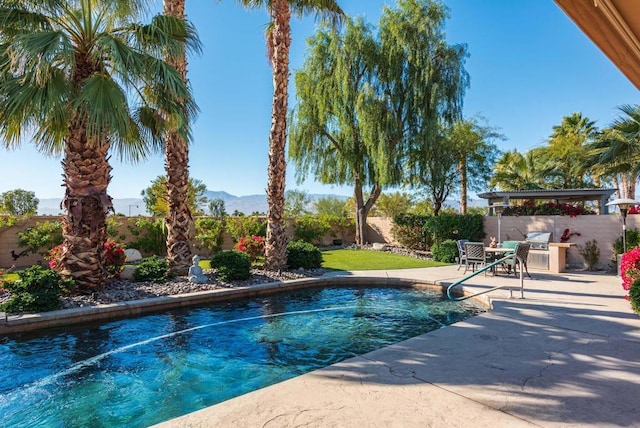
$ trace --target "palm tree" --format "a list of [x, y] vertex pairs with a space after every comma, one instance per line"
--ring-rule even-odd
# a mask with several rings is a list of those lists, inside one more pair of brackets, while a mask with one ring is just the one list
[[556, 179], [552, 186], [558, 188], [578, 188], [592, 185], [588, 172], [586, 161], [589, 155], [589, 145], [598, 137], [598, 130], [594, 122], [585, 117], [579, 112], [575, 112], [570, 115], [563, 117], [560, 125], [553, 126], [553, 131], [548, 140], [548, 146], [539, 149], [539, 153], [546, 161], [555, 165]]
[[611, 176], [618, 189], [618, 197], [635, 199], [636, 182], [640, 177], [640, 105], [623, 105], [618, 108], [624, 115], [615, 120], [610, 127], [604, 130], [600, 139], [591, 145], [594, 154], [591, 160], [591, 165], [597, 165], [604, 170], [605, 174]]
[[540, 157], [536, 155], [535, 150], [530, 150], [523, 155], [515, 149], [514, 150], [505, 152], [495, 165], [494, 173], [490, 181], [492, 188], [496, 186], [504, 191], [521, 190], [532, 190], [548, 188], [546, 181], [553, 173], [553, 167], [540, 161]]
[[0, 133], [6, 147], [15, 147], [28, 137], [42, 152], [63, 155], [64, 197], [63, 231], [65, 247], [57, 264], [61, 275], [74, 278], [81, 292], [104, 285], [104, 244], [106, 240], [106, 214], [113, 209], [107, 190], [110, 179], [109, 153], [114, 149], [123, 160], [140, 161], [151, 149], [162, 149], [162, 134], [168, 126], [187, 122], [187, 115], [196, 111], [189, 90], [178, 72], [159, 57], [162, 52], [172, 56], [181, 52], [183, 44], [192, 45], [198, 43], [184, 21], [171, 17], [156, 16], [146, 26], [137, 22], [144, 11], [144, 0], [0, 0], [0, 98], [3, 108], [0, 112]]
[[491, 176], [491, 167], [495, 163], [498, 153], [498, 149], [490, 140], [505, 138], [489, 126], [481, 126], [475, 118], [459, 120], [448, 131], [451, 144], [451, 149], [457, 162], [457, 172], [460, 178], [460, 213], [464, 215], [467, 211], [468, 190], [479, 190], [484, 187]]
[[289, 65], [289, 53], [291, 38], [290, 22], [292, 13], [300, 17], [313, 12], [324, 18], [329, 18], [336, 22], [344, 14], [335, 0], [239, 0], [242, 5], [248, 8], [267, 8], [271, 20], [267, 35], [267, 44], [273, 70], [274, 92], [272, 102], [272, 120], [269, 139], [267, 198], [268, 203], [267, 220], [267, 235], [265, 245], [265, 266], [270, 269], [280, 269], [286, 266], [286, 248], [287, 242], [284, 217], [286, 164], [285, 151], [287, 132]]
[[[167, 258], [170, 271], [176, 274], [183, 274], [187, 272], [191, 262], [192, 255], [189, 241], [193, 223], [192, 214], [189, 208], [189, 149], [187, 136], [170, 129], [165, 136], [165, 168], [167, 179], [166, 184], [167, 206], [167, 215], [165, 219], [165, 224], [167, 228]], [[185, 0], [164, 0], [162, 12], [166, 15], [184, 19], [185, 15]], [[168, 56], [166, 59], [180, 74], [185, 83], [187, 83], [187, 64], [186, 53], [184, 49], [179, 56]]]

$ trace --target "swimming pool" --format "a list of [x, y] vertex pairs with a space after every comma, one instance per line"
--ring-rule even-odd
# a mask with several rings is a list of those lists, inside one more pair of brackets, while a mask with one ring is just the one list
[[69, 328], [45, 335], [0, 339], [0, 426], [24, 427], [43, 426], [147, 426], [212, 405], [237, 396], [453, 323], [484, 310], [472, 302], [455, 303], [444, 299], [441, 290], [385, 287], [332, 287], [302, 290], [202, 307], [178, 310], [80, 328]]

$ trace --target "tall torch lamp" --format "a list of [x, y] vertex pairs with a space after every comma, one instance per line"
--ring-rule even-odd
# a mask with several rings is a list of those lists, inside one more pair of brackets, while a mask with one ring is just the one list
[[501, 220], [502, 214], [507, 205], [506, 205], [502, 203], [495, 203], [491, 205], [490, 206], [495, 210], [493, 211], [497, 214], [498, 220], [498, 246], [501, 246]]
[[640, 204], [640, 202], [633, 199], [624, 198], [620, 198], [614, 200], [607, 203], [606, 206], [618, 206], [622, 219], [622, 225], [623, 249], [623, 253], [626, 253], [626, 219], [629, 207]]

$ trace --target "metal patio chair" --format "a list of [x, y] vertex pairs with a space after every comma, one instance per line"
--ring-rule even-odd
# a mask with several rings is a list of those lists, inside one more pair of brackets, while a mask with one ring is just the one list
[[[464, 242], [465, 254], [465, 274], [470, 267], [472, 271], [475, 271], [476, 266], [482, 266], [486, 265], [487, 259], [484, 243], [480, 242]], [[486, 270], [485, 273], [486, 276]]]
[[457, 259], [458, 265], [457, 271], [462, 266], [466, 264], [466, 252], [464, 246], [464, 244], [469, 241], [465, 239], [461, 239], [456, 241], [459, 254]]
[[522, 265], [528, 277], [532, 278], [528, 271], [527, 264], [527, 260], [531, 244], [523, 242], [519, 242], [515, 249], [516, 259], [512, 259], [504, 261], [503, 265], [506, 269], [508, 273], [511, 273], [511, 268], [513, 268], [513, 272], [517, 277], [518, 273], [518, 269], [517, 267], [519, 264], [522, 260]]

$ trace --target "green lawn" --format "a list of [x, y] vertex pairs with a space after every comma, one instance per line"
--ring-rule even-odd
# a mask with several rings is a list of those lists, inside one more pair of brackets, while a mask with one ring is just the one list
[[429, 260], [423, 260], [395, 254], [377, 251], [345, 249], [322, 251], [324, 261], [322, 265], [323, 268], [337, 270], [382, 270], [401, 269], [443, 266], [447, 265], [446, 263], [436, 262]]
[[[323, 251], [323, 268], [335, 270], [383, 270], [417, 268], [443, 266], [448, 264], [426, 260], [422, 260], [400, 255], [377, 251], [344, 249], [338, 250]], [[20, 279], [16, 273], [0, 274], [0, 280], [14, 281]], [[209, 260], [200, 260], [200, 266], [204, 269], [210, 269], [210, 264]]]

